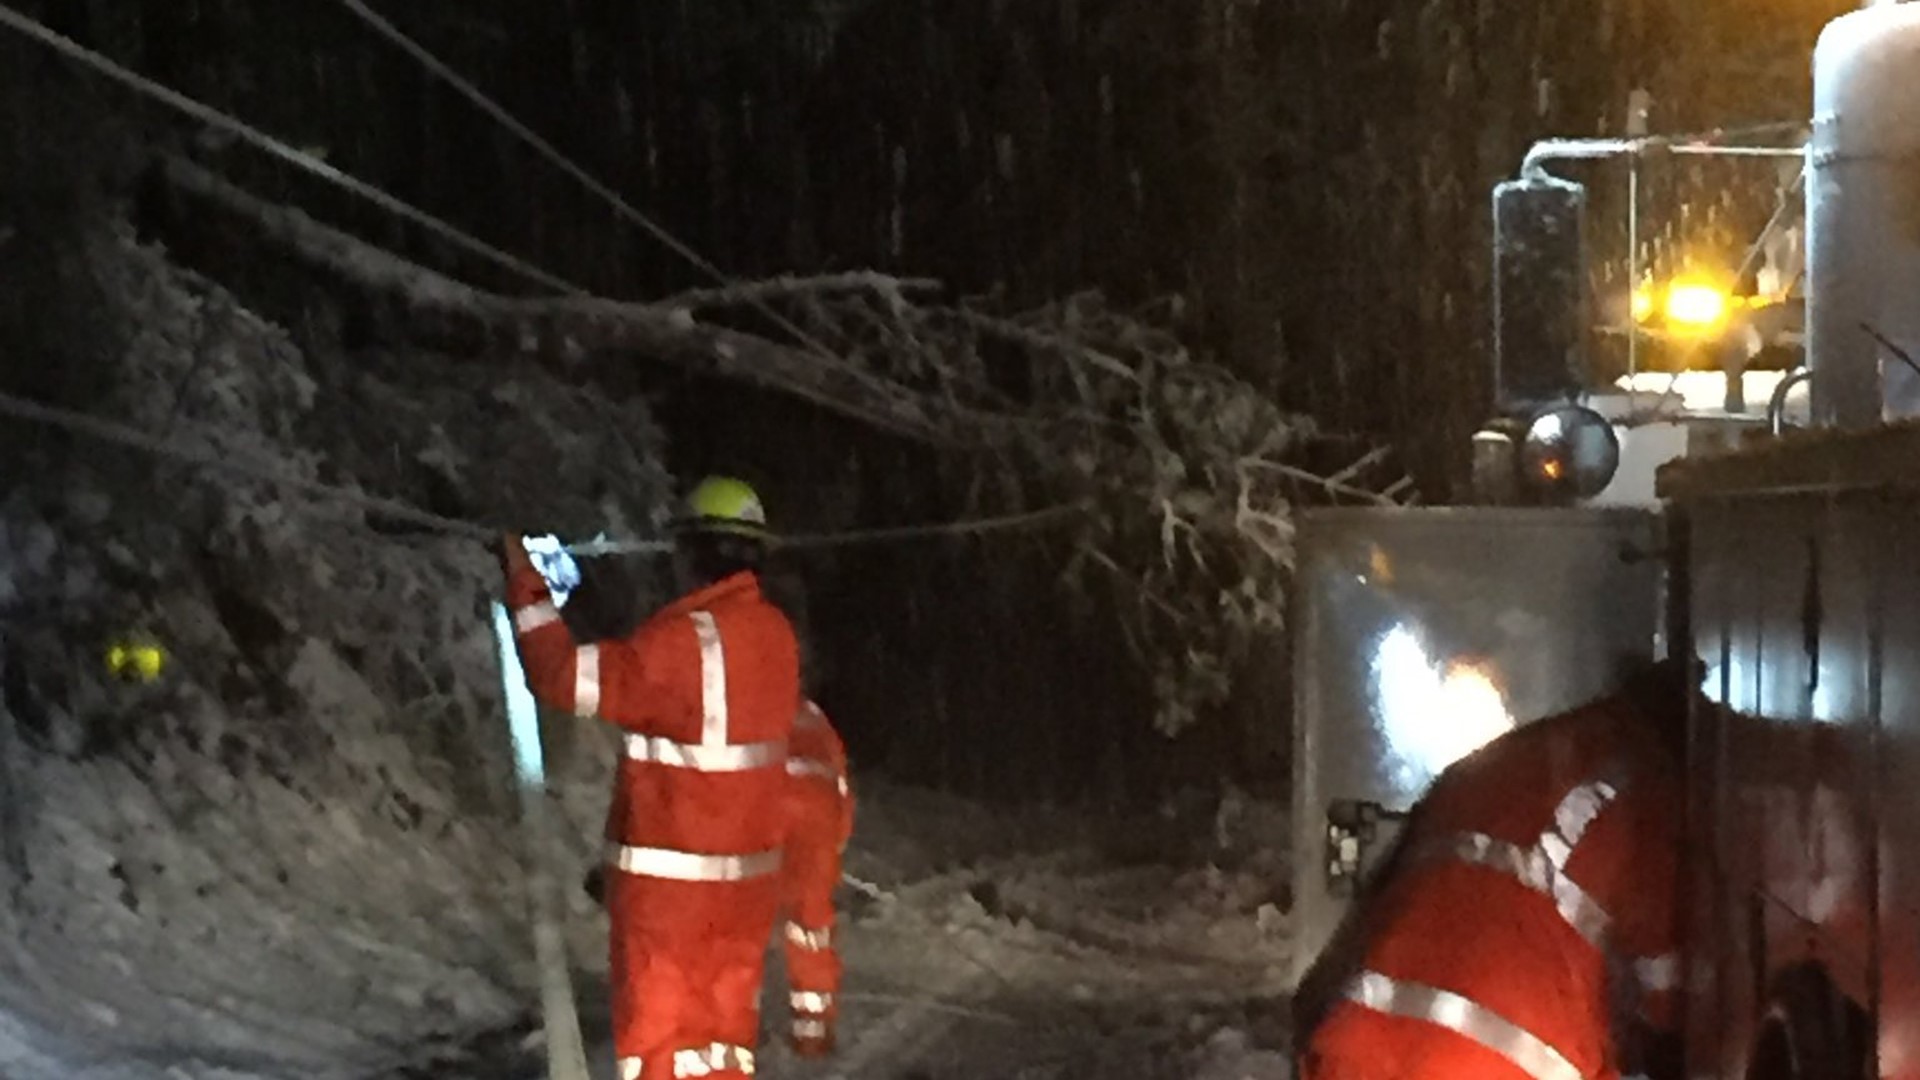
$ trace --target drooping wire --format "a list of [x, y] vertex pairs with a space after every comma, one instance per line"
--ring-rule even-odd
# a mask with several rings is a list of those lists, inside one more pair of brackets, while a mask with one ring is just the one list
[[208, 126], [227, 133], [416, 225], [476, 256], [481, 257], [545, 287], [572, 296], [587, 296], [587, 290], [487, 243], [416, 207], [232, 116], [156, 82], [60, 34], [1, 2], [0, 24], [49, 47], [63, 55]]
[[[619, 215], [642, 230], [722, 286], [735, 287], [740, 283], [689, 245], [646, 216], [605, 183], [601, 182], [437, 56], [369, 7], [363, 0], [337, 0], [383, 37], [415, 59], [432, 74], [452, 86], [473, 104], [554, 165], [608, 204]], [[840, 356], [752, 292], [741, 292], [741, 298], [796, 339], [824, 357], [838, 361]]]
[[58, 428], [198, 468], [260, 480], [322, 500], [336, 501], [396, 520], [454, 535], [489, 541], [501, 536], [501, 530], [427, 511], [401, 501], [362, 493], [293, 475], [283, 466], [235, 457], [231, 453], [193, 448], [143, 433], [135, 428], [98, 417], [0, 393], [0, 414], [40, 425]]
[[[187, 465], [266, 482], [307, 496], [317, 502], [328, 501], [450, 535], [487, 542], [498, 540], [509, 529], [438, 514], [396, 499], [377, 496], [293, 475], [286, 466], [183, 445], [107, 419], [0, 393], [0, 414], [38, 425], [60, 429]], [[1069, 519], [1087, 511], [1085, 503], [1069, 503], [1022, 513], [931, 524], [774, 537], [775, 547], [806, 549], [1029, 529]], [[675, 549], [670, 541], [615, 539], [584, 542], [568, 546], [569, 552], [584, 557], [612, 555], [663, 555]]]

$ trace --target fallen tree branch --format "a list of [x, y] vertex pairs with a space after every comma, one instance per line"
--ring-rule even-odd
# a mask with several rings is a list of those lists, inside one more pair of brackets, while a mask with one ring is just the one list
[[[970, 509], [968, 532], [1083, 520], [1070, 542], [1076, 555], [1060, 580], [1102, 602], [1140, 662], [1158, 729], [1173, 736], [1225, 701], [1251, 647], [1284, 628], [1284, 586], [1293, 564], [1295, 504], [1351, 499], [1392, 506], [1412, 499], [1409, 481], [1373, 491], [1383, 452], [1369, 451], [1330, 477], [1289, 462], [1318, 434], [1315, 425], [1209, 358], [1195, 354], [1167, 329], [1111, 307], [1098, 292], [1079, 293], [1028, 311], [1005, 314], [905, 295], [934, 283], [870, 273], [774, 279], [635, 304], [594, 297], [509, 297], [472, 288], [315, 221], [299, 210], [260, 199], [188, 160], [172, 156], [164, 160], [173, 185], [341, 279], [405, 303], [416, 334], [466, 327], [551, 363], [574, 365], [589, 354], [634, 354], [781, 394], [942, 450], [977, 481], [993, 469], [1002, 482], [997, 516]], [[757, 335], [699, 318], [697, 310], [738, 305], [769, 311], [793, 339]], [[918, 528], [873, 530], [872, 540], [893, 541], [928, 533]], [[1088, 562], [1102, 569], [1092, 583], [1077, 570]]]
[[637, 352], [695, 371], [783, 393], [876, 428], [919, 441], [946, 446], [989, 444], [1007, 439], [1027, 421], [940, 404], [846, 363], [834, 363], [813, 353], [750, 334], [695, 320], [686, 309], [592, 298], [520, 299], [487, 293], [410, 262], [317, 221], [300, 210], [263, 200], [182, 157], [170, 156], [164, 162], [167, 179], [180, 190], [220, 206], [299, 257], [365, 287], [400, 297], [413, 309], [469, 321], [514, 340], [522, 351], [574, 360], [589, 352]]
[[1398, 505], [1394, 490], [1379, 492], [1339, 482], [1331, 478], [1321, 476], [1305, 469], [1266, 459], [1255, 459], [1244, 462], [1245, 467], [1272, 472], [1319, 488], [1331, 494], [1338, 494], [1361, 499], [1380, 505]]
[[971, 310], [963, 310], [958, 313], [959, 318], [973, 329], [1036, 349], [1065, 354], [1072, 358], [1082, 359], [1111, 375], [1135, 383], [1139, 381], [1137, 373], [1124, 362], [1075, 341], [1028, 327], [1006, 319], [989, 316]]
[[934, 292], [942, 288], [942, 283], [935, 279], [917, 278], [900, 278], [873, 271], [857, 271], [838, 274], [816, 276], [784, 275], [770, 279], [740, 283], [723, 287], [692, 290], [671, 295], [652, 302], [652, 306], [693, 311], [710, 308], [744, 306], [790, 297], [796, 294], [827, 294], [851, 292], [871, 292], [886, 296], [902, 296], [910, 292]]

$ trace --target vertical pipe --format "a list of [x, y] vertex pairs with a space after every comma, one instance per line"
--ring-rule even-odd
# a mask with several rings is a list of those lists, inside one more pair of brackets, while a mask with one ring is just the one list
[[1639, 254], [1638, 250], [1639, 214], [1639, 189], [1641, 160], [1637, 151], [1630, 157], [1628, 185], [1628, 277], [1629, 299], [1628, 336], [1628, 373], [1630, 382], [1637, 373], [1639, 334], [1638, 324], [1631, 311], [1631, 297], [1639, 282]]

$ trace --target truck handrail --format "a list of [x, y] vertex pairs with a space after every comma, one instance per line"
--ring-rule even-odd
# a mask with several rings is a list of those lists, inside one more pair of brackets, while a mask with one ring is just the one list
[[1794, 369], [1779, 381], [1770, 398], [1767, 410], [1767, 421], [1770, 434], [1775, 437], [1782, 436], [1784, 427], [1784, 412], [1788, 395], [1792, 387], [1811, 378], [1812, 370], [1808, 367], [1802, 366]]

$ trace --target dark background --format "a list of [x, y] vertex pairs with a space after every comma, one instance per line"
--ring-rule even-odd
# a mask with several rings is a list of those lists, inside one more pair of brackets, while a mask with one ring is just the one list
[[[1430, 502], [1447, 499], [1489, 395], [1485, 352], [1488, 192], [1538, 136], [1617, 133], [1633, 86], [1654, 92], [1656, 130], [1804, 118], [1808, 59], [1818, 25], [1850, 5], [1831, 0], [1574, 0], [1552, 4], [1454, 0], [480, 0], [386, 3], [378, 9], [697, 250], [736, 276], [872, 268], [945, 279], [955, 291], [1033, 303], [1095, 286], [1125, 304], [1155, 304], [1184, 334], [1280, 401], [1362, 441], [1394, 445]], [[1287, 716], [1284, 642], [1255, 662], [1233, 707], [1173, 743], [1150, 731], [1146, 687], [1108, 613], [1056, 587], [1061, 549], [1044, 538], [1001, 538], [795, 556], [786, 576], [804, 585], [806, 619], [829, 674], [824, 695], [863, 763], [956, 789], [1041, 797], [1139, 797], [1219, 774], [1268, 783], [1284, 777]], [[501, 246], [606, 295], [641, 298], [711, 282], [542, 161], [335, 3], [319, 0], [41, 0], [24, 10], [147, 75], [233, 113]], [[758, 481], [782, 527], [806, 530], [938, 520], [965, 510], [952, 476], [923, 451], [778, 398], [691, 378], [647, 374], [614, 381], [655, 398], [676, 476], [723, 468]], [[220, 145], [118, 89], [94, 90], [152, 141], [183, 146], [253, 188], [481, 285], [517, 286], [243, 147]], [[1698, 249], [1728, 248], [1772, 206], [1726, 172], [1695, 166], [1654, 185], [1652, 217], [1689, 206]], [[1595, 188], [1594, 246], [1604, 258], [1620, 255], [1617, 185]], [[52, 77], [66, 65], [11, 41], [4, 56]], [[158, 235], [186, 251], [193, 224], [173, 218]]]

